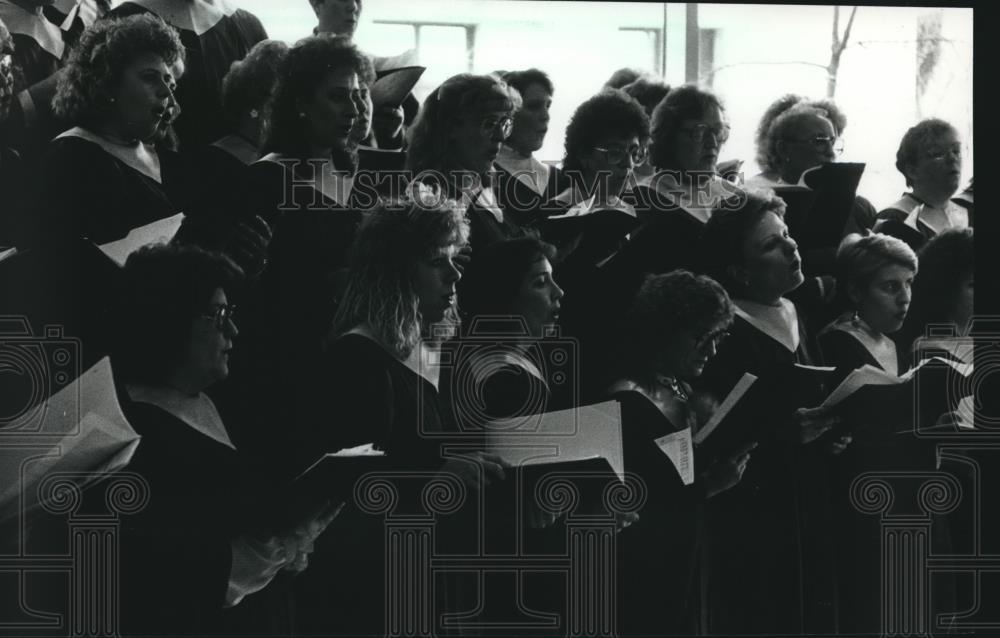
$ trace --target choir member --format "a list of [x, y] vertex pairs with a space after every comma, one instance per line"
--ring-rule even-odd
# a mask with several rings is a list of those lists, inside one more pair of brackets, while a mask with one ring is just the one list
[[247, 446], [266, 454], [270, 446], [268, 423], [283, 416], [314, 371], [323, 338], [333, 318], [341, 291], [342, 272], [347, 265], [349, 248], [363, 213], [353, 202], [353, 181], [345, 165], [350, 135], [360, 111], [362, 78], [372, 79], [371, 63], [345, 37], [311, 36], [291, 46], [281, 63], [261, 158], [247, 168], [244, 192], [232, 194], [239, 199], [245, 224], [272, 232], [261, 236], [267, 247], [264, 259], [256, 262], [263, 267], [245, 301], [245, 354], [234, 361], [234, 383], [254, 401], [226, 400], [227, 407], [235, 405], [240, 411], [248, 410], [247, 420], [253, 441], [246, 441]]
[[722, 399], [746, 371], [756, 376], [755, 396], [742, 416], [742, 426], [761, 443], [741, 484], [709, 505], [710, 632], [801, 633], [835, 631], [836, 598], [826, 471], [829, 446], [812, 443], [841, 420], [824, 407], [809, 408], [823, 400], [822, 384], [795, 364], [819, 364], [816, 342], [806, 328], [801, 310], [784, 296], [802, 285], [801, 259], [783, 221], [784, 203], [775, 197], [750, 194], [726, 201], [710, 215], [699, 245], [707, 274], [722, 283], [733, 299], [736, 316], [728, 337], [695, 386]]
[[922, 121], [905, 132], [896, 154], [896, 167], [903, 175], [910, 190], [896, 202], [878, 213], [877, 231], [899, 237], [918, 250], [928, 239], [949, 228], [963, 229], [974, 225], [970, 210], [951, 200], [960, 186], [962, 158], [962, 143], [954, 126], [936, 117]]
[[974, 232], [972, 228], [945, 230], [927, 242], [919, 251], [920, 271], [914, 282], [912, 304], [903, 327], [895, 337], [900, 355], [907, 364], [913, 363], [913, 350], [916, 340], [928, 334], [928, 328], [935, 325], [952, 327], [955, 337], [967, 336], [972, 328], [971, 322], [974, 312], [974, 281], [975, 271]]
[[238, 284], [239, 269], [223, 257], [192, 247], [156, 245], [137, 250], [126, 262], [122, 297], [115, 313], [117, 330], [112, 362], [127, 388], [125, 414], [142, 439], [127, 469], [143, 478], [150, 502], [136, 514], [125, 517], [120, 526], [121, 581], [118, 587], [124, 635], [183, 635], [200, 636], [231, 633], [279, 633], [279, 628], [262, 626], [260, 618], [274, 618], [266, 607], [272, 600], [262, 592], [281, 570], [303, 571], [315, 539], [337, 513], [328, 503], [300, 520], [287, 520], [276, 499], [268, 499], [269, 488], [246, 463], [205, 389], [228, 376], [228, 357], [238, 333], [226, 292]]
[[175, 30], [154, 16], [138, 16], [125, 19], [101, 21], [83, 34], [79, 47], [74, 50], [59, 84], [54, 105], [55, 112], [71, 127], [51, 142], [44, 158], [40, 210], [46, 221], [44, 234], [84, 237], [101, 244], [124, 237], [132, 229], [180, 212], [177, 200], [179, 169], [176, 154], [146, 144], [169, 113], [177, 80], [172, 70], [176, 62], [184, 62], [184, 49]]
[[515, 90], [495, 76], [462, 74], [451, 77], [428, 95], [413, 126], [407, 132], [409, 143], [406, 166], [416, 180], [439, 189], [448, 197], [456, 199], [466, 207], [470, 225], [471, 247], [525, 234], [525, 228], [500, 207], [493, 183], [494, 161], [500, 153], [501, 145], [511, 134], [514, 114], [521, 105], [521, 97]]
[[[455, 431], [439, 394], [438, 343], [452, 335], [457, 327], [456, 285], [461, 276], [454, 259], [469, 235], [461, 206], [432, 196], [394, 204], [369, 215], [358, 232], [345, 291], [330, 332], [323, 366], [317, 375], [315, 400], [328, 407], [310, 420], [305, 440], [314, 452], [371, 442], [385, 451], [392, 468], [401, 471], [444, 471], [457, 473], [470, 490], [504, 474], [497, 457], [476, 453], [466, 460], [452, 458], [442, 464], [441, 437]], [[297, 581], [303, 633], [373, 634], [384, 631], [385, 609], [384, 524], [382, 518], [348, 508], [343, 517], [352, 529], [339, 531], [336, 541], [317, 547], [317, 560], [329, 560], [326, 571], [314, 570]]]
[[[813, 101], [801, 99], [791, 104], [787, 97], [780, 99], [766, 111], [758, 130], [757, 155], [763, 172], [747, 180], [745, 184], [747, 188], [769, 188], [799, 184], [803, 172], [824, 163], [835, 162], [843, 149], [843, 132], [846, 126], [846, 117], [836, 104], [828, 100]], [[875, 223], [876, 211], [867, 199], [857, 196], [844, 230], [844, 236], [870, 229]]]
[[[17, 244], [18, 224], [23, 220], [26, 191], [24, 185], [27, 178], [20, 154], [4, 140], [0, 145], [0, 193], [3, 193], [3, 211], [0, 215], [0, 262], [8, 249], [12, 249]], [[15, 97], [14, 88], [14, 79], [13, 38], [0, 19], [0, 128], [8, 117]]]
[[118, 17], [147, 13], [155, 14], [178, 30], [187, 53], [187, 70], [178, 82], [177, 95], [186, 114], [174, 124], [182, 146], [210, 144], [227, 133], [226, 119], [221, 104], [222, 81], [232, 63], [245, 57], [254, 44], [268, 37], [258, 17], [226, 0], [127, 0], [114, 8], [108, 15]]
[[721, 178], [717, 171], [720, 150], [729, 138], [730, 129], [722, 102], [715, 94], [692, 85], [684, 85], [670, 91], [654, 110], [651, 122], [651, 162], [657, 171], [649, 186], [656, 191], [655, 199], [660, 207], [685, 212], [703, 225], [721, 199], [737, 191], [736, 187]]
[[554, 88], [550, 79], [544, 71], [532, 68], [524, 71], [511, 71], [502, 74], [502, 79], [519, 92], [522, 98], [522, 106], [515, 112], [511, 134], [502, 147], [495, 161], [498, 184], [497, 193], [501, 207], [512, 215], [526, 218], [541, 202], [549, 199], [560, 192], [567, 186], [565, 177], [560, 169], [538, 160], [533, 154], [542, 148], [548, 128]]
[[[257, 160], [265, 137], [271, 102], [278, 80], [279, 68], [288, 48], [282, 41], [265, 40], [256, 44], [244, 59], [233, 63], [222, 84], [222, 105], [231, 132], [208, 146], [187, 148], [186, 153], [187, 169], [184, 209], [187, 217], [177, 236], [209, 248], [226, 251], [250, 276], [263, 269], [270, 229], [260, 216], [244, 220], [243, 203], [233, 192], [241, 192], [247, 179], [247, 166]], [[206, 184], [205, 176], [211, 176], [212, 180]]]
[[569, 389], [551, 385], [546, 373], [548, 368], [538, 344], [545, 334], [558, 320], [564, 293], [553, 277], [554, 247], [533, 237], [522, 237], [494, 243], [483, 248], [470, 265], [458, 287], [464, 321], [462, 325], [464, 336], [474, 341], [487, 335], [502, 340], [503, 351], [474, 348], [459, 350], [469, 355], [464, 358], [458, 357], [451, 371], [458, 376], [444, 386], [452, 393], [447, 397], [461, 427], [471, 431], [482, 430], [485, 420], [525, 417], [556, 409], [575, 406], [566, 403], [569, 397], [555, 397], [563, 402], [556, 407], [552, 402], [554, 391]]
[[752, 441], [729, 457], [710, 464], [700, 462], [696, 447], [688, 460], [692, 468], [688, 477], [682, 475], [683, 460], [671, 461], [655, 443], [663, 436], [689, 437], [705, 422], [709, 408], [688, 383], [696, 379], [727, 333], [733, 317], [733, 307], [723, 287], [709, 278], [678, 269], [668, 274], [650, 275], [643, 283], [632, 306], [614, 366], [621, 376], [610, 387], [610, 395], [621, 403], [626, 470], [639, 476], [645, 486], [646, 500], [636, 523], [621, 533], [619, 592], [621, 627], [623, 635], [697, 634], [703, 605], [698, 584], [703, 529], [702, 508], [704, 501], [738, 484], [749, 460]]
[[63, 31], [63, 37], [68, 46], [72, 47], [76, 45], [82, 32], [107, 13], [111, 8], [112, 0], [55, 0], [43, 7], [43, 12], [48, 19]]

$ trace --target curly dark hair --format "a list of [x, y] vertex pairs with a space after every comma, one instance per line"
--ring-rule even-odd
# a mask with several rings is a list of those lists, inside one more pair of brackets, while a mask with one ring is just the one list
[[622, 370], [628, 376], [643, 385], [652, 386], [658, 373], [662, 372], [661, 363], [664, 351], [675, 334], [684, 331], [692, 331], [699, 335], [719, 323], [728, 325], [733, 321], [734, 307], [725, 289], [712, 278], [681, 269], [667, 273], [648, 275], [641, 286], [626, 317]]
[[269, 115], [269, 105], [279, 78], [279, 68], [289, 48], [284, 42], [276, 40], [264, 40], [254, 45], [245, 58], [233, 62], [222, 83], [222, 104], [223, 110], [232, 127], [238, 126], [243, 117], [252, 110], [257, 110], [265, 122]]
[[669, 91], [665, 98], [660, 101], [653, 111], [651, 119], [650, 163], [661, 171], [675, 169], [674, 149], [679, 129], [684, 122], [702, 118], [711, 107], [716, 107], [725, 113], [725, 108], [720, 100], [714, 93], [704, 90], [693, 84], [687, 84]]
[[938, 118], [928, 118], [908, 129], [903, 136], [897, 151], [895, 165], [897, 169], [904, 177], [908, 187], [912, 187], [912, 182], [904, 170], [906, 166], [919, 162], [921, 152], [925, 151], [933, 139], [951, 132], [958, 138], [958, 131], [953, 125], [946, 121]]
[[650, 118], [655, 108], [670, 92], [670, 86], [666, 83], [659, 80], [647, 78], [640, 78], [624, 86], [621, 90], [637, 100], [643, 107]]
[[756, 133], [756, 160], [763, 172], [779, 173], [781, 164], [777, 151], [777, 144], [783, 137], [796, 115], [812, 114], [821, 116], [830, 121], [837, 136], [841, 136], [847, 125], [847, 117], [832, 100], [811, 100], [792, 94], [786, 94], [770, 105], [762, 117]]
[[468, 316], [508, 314], [521, 286], [522, 281], [533, 265], [544, 257], [551, 261], [556, 257], [556, 247], [530, 236], [495, 242], [479, 249], [459, 284], [459, 296], [462, 311]]
[[110, 109], [109, 100], [126, 67], [143, 54], [154, 54], [161, 57], [168, 67], [185, 60], [185, 52], [177, 31], [154, 14], [141, 14], [118, 19], [101, 20], [84, 31], [77, 46], [73, 49], [58, 83], [53, 103], [54, 112], [69, 125], [92, 125], [107, 117]]
[[972, 228], [945, 230], [928, 241], [918, 253], [920, 268], [913, 285], [911, 305], [902, 329], [899, 334], [900, 342], [908, 348], [914, 340], [922, 335], [928, 325], [946, 323], [950, 318], [960, 293], [960, 282], [975, 274], [974, 233]]
[[548, 75], [542, 70], [535, 68], [517, 71], [509, 71], [498, 73], [502, 80], [515, 89], [523, 95], [524, 91], [533, 84], [541, 85], [549, 95], [554, 95], [554, 86]]
[[191, 337], [192, 320], [204, 311], [216, 289], [220, 287], [230, 292], [244, 280], [242, 270], [226, 256], [191, 245], [158, 244], [140, 248], [128, 257], [123, 272], [121, 293], [116, 303], [116, 337], [112, 352], [113, 360], [129, 382], [153, 384], [162, 382], [165, 374], [179, 362]]
[[[441, 177], [446, 177], [459, 168], [452, 157], [452, 142], [449, 132], [458, 120], [491, 110], [507, 111], [512, 115], [522, 104], [520, 93], [496, 75], [459, 74], [448, 79], [428, 95], [413, 124], [406, 132], [409, 144], [405, 166], [415, 175], [424, 172], [436, 172]], [[448, 179], [443, 185], [450, 196], [458, 196]]]
[[722, 201], [714, 211], [703, 229], [699, 244], [700, 248], [701, 270], [723, 285], [730, 295], [737, 296], [744, 292], [744, 285], [735, 279], [731, 273], [732, 267], [744, 265], [744, 246], [746, 239], [768, 213], [773, 213], [783, 219], [785, 211], [785, 202], [770, 191], [740, 193]]
[[633, 68], [624, 67], [615, 71], [604, 84], [602, 88], [620, 89], [626, 85], [646, 75], [643, 72]]
[[580, 157], [592, 151], [601, 138], [612, 137], [629, 138], [634, 136], [644, 143], [649, 137], [649, 119], [640, 103], [619, 89], [605, 89], [578, 106], [571, 118], [565, 133], [563, 169], [570, 175], [579, 174], [581, 169]]
[[349, 37], [325, 34], [303, 38], [295, 43], [285, 55], [280, 68], [279, 77], [272, 104], [267, 135], [262, 153], [278, 152], [288, 156], [302, 159], [306, 156], [308, 146], [303, 121], [299, 118], [300, 102], [311, 98], [324, 78], [334, 70], [349, 69], [357, 74], [359, 83], [369, 85], [374, 82], [375, 75], [371, 61], [354, 46]]

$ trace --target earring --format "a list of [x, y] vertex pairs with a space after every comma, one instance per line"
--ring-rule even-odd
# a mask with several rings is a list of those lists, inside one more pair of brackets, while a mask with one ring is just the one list
[[256, 109], [252, 109], [249, 113], [249, 114], [252, 119], [256, 119], [259, 117], [259, 113]]
[[304, 119], [305, 117], [305, 113], [300, 111], [298, 114], [298, 118], [300, 119]]
[[852, 317], [851, 321], [852, 325], [856, 328], [860, 328], [860, 319], [859, 314], [857, 310], [855, 310]]

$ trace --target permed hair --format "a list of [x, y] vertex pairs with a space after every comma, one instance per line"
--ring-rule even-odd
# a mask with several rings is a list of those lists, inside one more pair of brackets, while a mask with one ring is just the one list
[[349, 69], [357, 74], [359, 83], [369, 85], [374, 81], [375, 74], [371, 61], [352, 44], [348, 36], [318, 35], [301, 39], [289, 49], [282, 62], [274, 99], [272, 103], [267, 136], [262, 153], [278, 152], [291, 157], [304, 158], [307, 152], [306, 128], [299, 114], [302, 102], [313, 98], [318, 87], [327, 75], [340, 69]]
[[670, 93], [670, 86], [664, 82], [659, 80], [647, 78], [640, 78], [624, 86], [621, 90], [635, 99], [642, 105], [647, 114], [651, 117], [655, 107]]
[[891, 265], [898, 265], [909, 269], [916, 273], [918, 268], [918, 260], [916, 255], [906, 243], [892, 236], [876, 233], [865, 236], [853, 233], [843, 239], [837, 251], [836, 257], [838, 289], [846, 303], [850, 304], [849, 290], [865, 290], [882, 269]]
[[733, 321], [734, 307], [725, 289], [712, 278], [680, 269], [664, 274], [648, 275], [641, 286], [626, 318], [625, 343], [623, 372], [641, 384], [652, 387], [657, 374], [661, 372], [663, 353], [677, 332], [690, 331], [699, 334], [720, 323], [728, 325]]
[[720, 100], [714, 93], [704, 90], [693, 84], [688, 84], [671, 90], [663, 100], [654, 108], [651, 121], [650, 163], [659, 170], [672, 170], [678, 168], [675, 164], [675, 147], [679, 130], [684, 122], [701, 118], [714, 106], [725, 112], [725, 108]]
[[254, 45], [245, 58], [233, 62], [222, 83], [221, 95], [223, 110], [231, 126], [237, 127], [244, 116], [252, 110], [257, 110], [261, 119], [266, 122], [269, 115], [269, 108], [279, 76], [279, 68], [289, 48], [282, 40], [264, 40]]
[[731, 273], [732, 267], [744, 265], [744, 246], [747, 239], [768, 213], [773, 213], [783, 219], [785, 211], [785, 202], [770, 191], [740, 193], [724, 200], [713, 210], [710, 218], [703, 229], [699, 244], [702, 263], [702, 271], [723, 285], [730, 295], [738, 297], [745, 292], [743, 284], [735, 279]]
[[152, 384], [160, 383], [173, 366], [180, 362], [192, 335], [192, 321], [204, 312], [215, 290], [220, 287], [230, 292], [243, 281], [243, 271], [226, 256], [194, 246], [168, 243], [142, 247], [128, 257], [123, 270], [122, 287], [113, 316], [118, 317], [112, 354], [116, 365], [130, 382]]
[[[414, 271], [418, 263], [443, 245], [465, 245], [468, 238], [468, 225], [462, 208], [455, 201], [440, 199], [433, 202], [413, 200], [388, 203], [366, 217], [359, 230], [352, 249], [346, 289], [334, 319], [332, 336], [337, 337], [360, 325], [368, 324], [380, 341], [400, 359], [406, 359], [422, 338], [423, 321], [419, 309], [419, 296], [414, 287]], [[444, 323], [456, 325], [459, 319], [453, 308], [446, 313]]]
[[623, 138], [637, 137], [642, 144], [649, 138], [649, 119], [640, 103], [619, 89], [605, 89], [578, 106], [571, 117], [565, 133], [563, 170], [571, 175], [580, 173], [582, 165], [579, 159], [584, 155], [591, 152], [601, 139], [610, 137]]
[[110, 99], [127, 66], [143, 54], [154, 54], [162, 58], [169, 68], [186, 57], [178, 32], [158, 17], [151, 14], [143, 14], [117, 19], [100, 20], [84, 31], [77, 46], [72, 49], [69, 59], [58, 82], [53, 104], [54, 113], [71, 126], [80, 125], [91, 126], [109, 117], [111, 112]]
[[958, 138], [958, 131], [953, 125], [941, 119], [935, 118], [929, 118], [923, 120], [906, 131], [901, 140], [896, 155], [895, 167], [904, 177], [908, 188], [913, 185], [905, 170], [906, 166], [915, 164], [919, 161], [921, 153], [925, 151], [933, 140], [950, 132]]
[[[837, 137], [842, 135], [847, 123], [846, 117], [831, 100], [806, 100], [799, 97], [797, 102], [789, 103], [781, 101], [798, 96], [785, 96], [766, 111], [757, 132], [757, 160], [762, 170], [780, 174], [781, 160], [777, 148], [780, 141], [787, 140], [789, 131], [801, 120], [815, 116], [829, 120]], [[767, 130], [763, 129], [767, 121]]]
[[[408, 146], [406, 162], [407, 169], [415, 175], [424, 172], [435, 172], [444, 177], [461, 168], [455, 164], [452, 152], [453, 142], [450, 133], [458, 121], [490, 111], [506, 111], [512, 115], [523, 104], [519, 92], [495, 75], [459, 74], [448, 79], [427, 96], [412, 126], [407, 129]], [[447, 179], [444, 185], [450, 197], [458, 196]]]

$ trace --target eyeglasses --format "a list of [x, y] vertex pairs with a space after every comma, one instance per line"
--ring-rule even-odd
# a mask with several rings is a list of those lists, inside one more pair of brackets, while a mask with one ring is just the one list
[[691, 127], [681, 128], [680, 131], [686, 134], [692, 142], [700, 143], [704, 141], [705, 137], [708, 133], [712, 134], [720, 145], [725, 143], [728, 139], [730, 135], [730, 127], [726, 124], [714, 127], [702, 124]]
[[696, 346], [698, 350], [705, 350], [710, 343], [715, 349], [729, 336], [729, 332], [725, 330], [720, 329], [702, 336], [696, 339]]
[[623, 164], [626, 158], [631, 158], [632, 162], [637, 165], [643, 163], [646, 159], [648, 155], [648, 150], [646, 146], [642, 145], [631, 145], [627, 149], [618, 147], [610, 148], [594, 147], [594, 150], [603, 154], [607, 162], [611, 164], [618, 165]]
[[792, 139], [789, 141], [806, 144], [810, 144], [818, 151], [825, 151], [827, 147], [832, 147], [835, 153], [839, 154], [843, 152], [844, 148], [843, 138], [820, 135], [812, 138], [802, 139]]
[[942, 150], [934, 150], [930, 151], [925, 154], [925, 158], [935, 161], [943, 161], [951, 155], [960, 160], [962, 157], [962, 150], [961, 145]]
[[483, 119], [480, 123], [480, 127], [483, 133], [488, 134], [492, 139], [498, 132], [502, 139], [506, 140], [511, 135], [513, 127], [513, 119], [509, 116], [500, 117], [492, 116]]
[[232, 304], [222, 304], [215, 307], [211, 314], [204, 314], [198, 315], [202, 318], [213, 320], [216, 329], [223, 331], [227, 326], [227, 322], [234, 320], [236, 309], [236, 305]]

